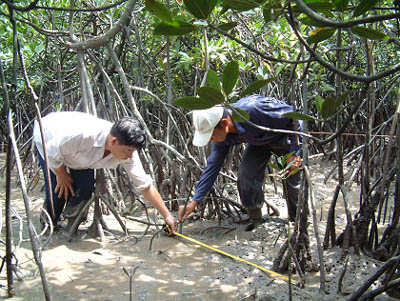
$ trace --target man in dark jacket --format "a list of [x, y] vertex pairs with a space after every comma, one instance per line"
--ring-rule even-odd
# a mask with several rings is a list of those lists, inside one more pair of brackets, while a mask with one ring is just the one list
[[[290, 172], [301, 166], [300, 145], [301, 141], [299, 135], [267, 131], [259, 127], [284, 130], [301, 131], [302, 122], [298, 122], [298, 128], [295, 129], [294, 120], [283, 116], [284, 113], [292, 112], [293, 108], [284, 102], [273, 98], [259, 95], [253, 95], [241, 99], [232, 106], [236, 109], [243, 110], [249, 115], [249, 122], [235, 122], [232, 117], [232, 109], [226, 109], [220, 106], [215, 106], [209, 109], [193, 111], [193, 121], [195, 129], [193, 144], [200, 147], [207, 145], [211, 140], [211, 153], [207, 160], [207, 164], [199, 181], [197, 182], [193, 200], [187, 204], [186, 209], [183, 216], [183, 205], [179, 209], [178, 216], [181, 221], [185, 220], [194, 210], [211, 188], [229, 152], [231, 146], [243, 143], [247, 144], [238, 172], [238, 188], [240, 199], [253, 223], [245, 230], [251, 230], [263, 221], [261, 211], [264, 201], [263, 187], [266, 167], [272, 153], [280, 156], [291, 153], [286, 163], [294, 161], [290, 167]], [[283, 181], [285, 196], [287, 202], [289, 219], [294, 222], [296, 214], [298, 196], [301, 178], [301, 172], [296, 172]]]

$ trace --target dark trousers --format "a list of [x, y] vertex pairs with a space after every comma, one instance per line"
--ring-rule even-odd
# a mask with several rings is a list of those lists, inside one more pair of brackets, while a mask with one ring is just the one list
[[[238, 189], [240, 198], [243, 205], [247, 208], [262, 208], [264, 201], [264, 197], [263, 186], [265, 178], [267, 164], [270, 159], [272, 153], [281, 156], [290, 153], [290, 145], [284, 143], [282, 144], [257, 146], [253, 145], [248, 145], [244, 153], [238, 172]], [[288, 209], [288, 213], [290, 220], [294, 220], [296, 215], [298, 197], [301, 180], [301, 172], [298, 172], [283, 181], [284, 196], [286, 200]]]
[[[76, 170], [70, 169], [69, 173], [73, 180], [72, 186], [75, 193], [75, 197], [69, 196], [68, 202], [72, 205], [76, 205], [83, 201], [89, 200], [94, 190], [94, 169]], [[57, 193], [54, 192], [55, 188], [57, 184], [56, 180], [56, 176], [50, 169], [50, 175], [51, 179], [52, 189], [53, 202], [55, 214], [54, 224], [56, 224], [59, 219], [62, 212], [64, 208], [66, 201], [64, 197], [59, 198]], [[41, 156], [39, 152], [37, 151], [38, 156], [41, 167], [45, 176], [45, 183], [46, 195], [45, 208], [49, 213], [51, 215], [49, 191], [49, 187], [46, 174], [46, 169], [44, 160]]]

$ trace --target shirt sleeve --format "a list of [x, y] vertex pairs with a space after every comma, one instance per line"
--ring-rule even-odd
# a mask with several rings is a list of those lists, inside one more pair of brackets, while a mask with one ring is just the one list
[[196, 185], [195, 194], [194, 192], [193, 200], [198, 202], [202, 202], [205, 195], [208, 193], [216, 179], [222, 166], [231, 146], [222, 142], [218, 143], [212, 142], [211, 145], [212, 148], [211, 153], [207, 160], [207, 164], [202, 175]]
[[[63, 163], [63, 158], [60, 151], [59, 145], [59, 141], [56, 139], [50, 139], [46, 141], [46, 149], [49, 162], [48, 162], [50, 167], [52, 168], [56, 168], [60, 167]], [[42, 157], [43, 159], [44, 157], [44, 153], [42, 140], [39, 125], [37, 121], [35, 120], [34, 128], [33, 133], [33, 138], [35, 142], [37, 149]]]
[[[84, 144], [84, 138], [82, 134], [77, 135], [62, 132], [54, 130], [55, 126], [53, 126], [55, 121], [52, 117], [49, 121], [45, 116], [43, 127], [44, 134], [49, 165], [52, 168], [57, 168], [63, 165], [65, 161], [65, 157], [69, 155], [74, 155], [78, 153]], [[35, 121], [34, 132], [33, 131], [34, 140], [41, 155], [44, 159], [44, 153], [42, 141], [39, 126], [37, 121]]]
[[54, 138], [53, 140], [47, 141], [46, 144], [46, 149], [48, 157], [49, 166], [53, 168], [57, 168], [64, 164], [64, 158], [62, 154], [61, 153], [59, 144]]
[[121, 165], [125, 170], [128, 174], [129, 177], [133, 183], [135, 188], [138, 192], [141, 192], [148, 187], [153, 184], [152, 178], [146, 173], [141, 162], [137, 151], [136, 150], [133, 154], [132, 159], [129, 160], [125, 163], [121, 163]]
[[[49, 166], [52, 168], [57, 168], [64, 164], [65, 158], [66, 155], [78, 153], [79, 149], [78, 149], [82, 141], [82, 137], [80, 134], [79, 136], [75, 136], [68, 139], [61, 137], [52, 137], [46, 141], [46, 149], [49, 162]], [[43, 158], [43, 147], [40, 142], [40, 150]]]

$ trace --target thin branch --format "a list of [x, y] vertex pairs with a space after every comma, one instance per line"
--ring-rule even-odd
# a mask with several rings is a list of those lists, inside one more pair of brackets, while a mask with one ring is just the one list
[[117, 211], [111, 205], [103, 196], [99, 195], [100, 200], [107, 206], [117, 220], [125, 234], [126, 235], [128, 235], [128, 230], [119, 215]]
[[[22, 23], [26, 24], [30, 26], [38, 32], [46, 36], [68, 36], [69, 33], [66, 31], [60, 31], [56, 30], [44, 29], [29, 21], [24, 19], [16, 18], [14, 19]], [[8, 16], [8, 15], [1, 12], [0, 11], [0, 15]]]
[[[7, 279], [7, 288], [8, 296], [11, 297], [15, 295], [14, 284], [14, 280], [12, 270], [12, 259], [13, 255], [12, 240], [12, 233], [11, 210], [11, 176], [12, 154], [12, 150], [10, 141], [10, 137], [8, 137], [7, 142], [6, 168], [5, 191], [6, 195], [5, 198], [5, 207], [6, 245], [6, 254], [5, 261], [6, 259]], [[5, 108], [6, 112], [10, 112], [10, 103], [4, 74], [2, 65], [2, 61], [0, 59], [0, 80], [2, 88], [3, 93], [3, 97], [5, 104]]]
[[225, 31], [215, 26], [208, 22], [208, 26], [216, 31], [233, 40], [252, 52], [260, 56], [264, 59], [269, 61], [285, 63], [296, 64], [302, 63], [306, 63], [313, 60], [311, 58], [306, 60], [294, 61], [275, 58], [276, 57], [266, 55], [249, 45]]
[[295, 0], [296, 4], [300, 11], [306, 14], [311, 18], [321, 24], [321, 26], [326, 26], [336, 28], [349, 28], [357, 25], [373, 23], [381, 21], [395, 19], [400, 18], [400, 12], [390, 14], [374, 16], [372, 16], [360, 19], [345, 21], [341, 22], [333, 21], [320, 15], [313, 10], [309, 7], [301, 0]]
[[35, 0], [28, 5], [29, 6], [24, 7], [14, 6], [12, 2], [5, 0], [0, 1], [8, 5], [8, 7], [13, 9], [17, 11], [29, 11], [35, 8], [37, 3], [39, 2], [39, 0]]
[[387, 270], [392, 266], [399, 263], [400, 259], [400, 256], [395, 256], [397, 257], [393, 257], [384, 264], [377, 270], [375, 274], [370, 277], [363, 285], [352, 294], [348, 300], [351, 301], [359, 300], [359, 299], [378, 278]]
[[30, 4], [26, 7], [20, 7], [15, 5], [11, 2], [7, 0], [1, 0], [0, 2], [6, 3], [7, 4], [17, 11], [21, 11], [40, 10], [47, 10], [64, 11], [85, 12], [95, 12], [107, 10], [118, 6], [124, 3], [129, 0], [122, 0], [118, 2], [111, 4], [107, 6], [95, 8], [81, 8], [77, 9], [73, 8], [73, 9], [70, 8], [54, 7], [38, 6], [36, 5], [39, 0], [36, 0]]
[[37, 240], [36, 240], [34, 228], [31, 217], [30, 203], [31, 201], [28, 195], [27, 196], [27, 191], [21, 162], [19, 153], [18, 148], [16, 144], [15, 137], [13, 129], [11, 110], [9, 112], [8, 121], [10, 134], [9, 135], [12, 145], [16, 162], [20, 183], [22, 193], [24, 202], [28, 226], [29, 234], [31, 242], [33, 255], [34, 255], [35, 261], [39, 269], [43, 287], [44, 294], [46, 300], [50, 300], [49, 289], [45, 273], [44, 267], [41, 261], [41, 258]]
[[332, 64], [326, 61], [319, 55], [312, 48], [301, 35], [298, 31], [294, 25], [294, 18], [291, 12], [290, 15], [290, 21], [289, 23], [298, 39], [306, 48], [307, 50], [313, 57], [318, 63], [325, 67], [329, 70], [336, 74], [338, 74], [347, 79], [350, 80], [366, 83], [368, 83], [379, 80], [400, 70], [400, 64], [393, 65], [395, 66], [379, 73], [375, 73], [374, 75], [364, 76], [356, 75], [342, 70], [337, 68]]
[[309, 197], [310, 195], [310, 199], [309, 199], [311, 207], [313, 223], [317, 246], [319, 258], [320, 268], [320, 289], [323, 293], [324, 292], [326, 291], [325, 280], [325, 264], [323, 255], [323, 251], [321, 241], [319, 234], [319, 230], [318, 221], [314, 204], [313, 195], [313, 191], [312, 182], [308, 167], [304, 165], [304, 173], [306, 177], [308, 184], [310, 192]]
[[[161, 104], [164, 108], [166, 112], [170, 112], [169, 111], [170, 108], [176, 110], [177, 112], [176, 107], [164, 102], [156, 95], [147, 89], [135, 86], [130, 86], [131, 89], [143, 92], [148, 94], [151, 96]], [[188, 157], [197, 165], [199, 165], [197, 161], [192, 155], [188, 148], [186, 141], [181, 132], [174, 118], [171, 118], [171, 121], [176, 129], [177, 133], [182, 144]]]
[[136, 4], [136, 0], [130, 0], [128, 4], [119, 21], [105, 33], [103, 35], [95, 37], [95, 38], [79, 42], [65, 42], [66, 46], [74, 49], [78, 49], [97, 48], [102, 46], [106, 46], [113, 37], [122, 30], [125, 25], [129, 23], [133, 11]]

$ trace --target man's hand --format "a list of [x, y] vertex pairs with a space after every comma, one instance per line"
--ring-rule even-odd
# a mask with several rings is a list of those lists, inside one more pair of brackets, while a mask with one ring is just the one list
[[166, 223], [167, 224], [168, 224], [172, 231], [176, 231], [177, 229], [177, 223], [175, 219], [170, 212], [163, 201], [163, 200], [160, 194], [156, 188], [152, 185], [151, 185], [140, 192], [142, 193], [142, 194], [145, 199], [149, 201], [158, 212], [163, 216]]
[[194, 211], [196, 207], [196, 206], [200, 203], [196, 201], [192, 201], [187, 204], [186, 209], [183, 216], [184, 205], [180, 205], [178, 209], [178, 219], [180, 222], [184, 222], [189, 215]]
[[302, 162], [302, 158], [299, 156], [295, 156], [291, 155], [293, 156], [288, 157], [287, 162], [287, 164], [289, 164], [293, 161], [294, 161], [290, 167], [289, 170], [291, 172], [301, 167]]
[[54, 170], [56, 174], [56, 178], [57, 184], [55, 188], [55, 192], [58, 193], [58, 197], [61, 198], [64, 194], [65, 200], [68, 200], [69, 194], [73, 195], [71, 196], [75, 196], [75, 194], [72, 185], [73, 181], [72, 177], [68, 174], [64, 165], [62, 165], [62, 166], [58, 168], [54, 168]]
[[[165, 218], [166, 225], [167, 224], [168, 224], [172, 232], [175, 232], [177, 229], [177, 223], [174, 217], [170, 214]], [[172, 235], [172, 233], [167, 234], [170, 235]]]

